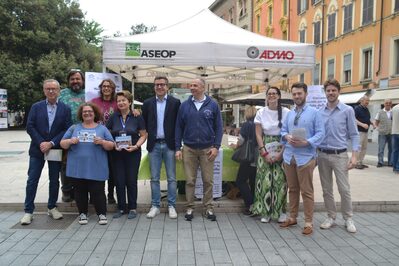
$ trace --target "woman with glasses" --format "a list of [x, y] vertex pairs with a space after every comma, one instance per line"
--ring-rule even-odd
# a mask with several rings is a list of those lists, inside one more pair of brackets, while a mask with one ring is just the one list
[[258, 159], [255, 183], [255, 196], [254, 203], [251, 209], [252, 213], [261, 216], [261, 222], [267, 223], [272, 219], [282, 222], [286, 221], [285, 209], [287, 201], [287, 186], [285, 174], [281, 166], [282, 160], [283, 147], [280, 144], [280, 133], [282, 125], [289, 111], [287, 108], [281, 106], [281, 93], [279, 89], [275, 87], [269, 87], [266, 92], [266, 106], [258, 110], [254, 120], [256, 129], [256, 138], [259, 148], [260, 155]]
[[90, 198], [93, 203], [101, 225], [107, 224], [106, 211], [106, 201], [104, 191], [105, 181], [108, 177], [107, 151], [114, 149], [114, 144], [112, 136], [106, 127], [98, 123], [101, 117], [101, 113], [98, 107], [92, 103], [84, 103], [78, 109], [77, 116], [81, 123], [71, 126], [65, 134], [60, 142], [61, 147], [68, 150], [68, 162], [66, 172], [67, 176], [71, 177], [75, 193], [75, 199], [79, 214], [79, 224], [87, 224], [88, 220], [87, 216], [88, 212], [88, 193], [90, 193]]
[[[137, 215], [136, 209], [137, 207], [137, 180], [141, 157], [141, 147], [147, 139], [147, 134], [144, 120], [142, 116], [134, 116], [131, 107], [133, 101], [133, 97], [131, 93], [127, 91], [122, 91], [116, 93], [116, 98], [118, 110], [111, 116], [106, 125], [110, 131], [115, 140], [116, 148], [112, 154], [113, 166], [117, 196], [118, 206], [118, 211], [112, 218], [119, 218], [126, 213], [128, 214], [128, 219], [134, 219]], [[127, 202], [126, 200], [127, 193]]]
[[[114, 82], [110, 79], [105, 79], [99, 84], [100, 92], [100, 96], [96, 98], [92, 99], [91, 103], [92, 102], [96, 104], [100, 109], [102, 114], [101, 119], [98, 123], [105, 125], [110, 117], [117, 109], [116, 97], [115, 96], [116, 86]], [[108, 165], [110, 170], [108, 182], [108, 194], [107, 196], [108, 200], [108, 204], [115, 204], [116, 202], [114, 196], [114, 189], [115, 187], [114, 182], [114, 178], [112, 174], [111, 153], [110, 151], [108, 154]]]

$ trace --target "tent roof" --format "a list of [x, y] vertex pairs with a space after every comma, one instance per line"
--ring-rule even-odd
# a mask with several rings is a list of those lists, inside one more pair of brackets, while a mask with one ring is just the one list
[[[265, 91], [260, 93], [254, 94], [248, 94], [233, 98], [225, 101], [224, 103], [235, 104], [242, 104], [253, 105], [264, 106], [265, 104], [266, 93]], [[291, 94], [285, 91], [281, 91], [281, 102], [287, 104], [293, 104], [292, 98]]]
[[267, 78], [271, 82], [279, 80], [285, 75], [289, 76], [297, 75], [314, 67], [315, 45], [272, 39], [253, 33], [233, 25], [217, 16], [207, 9], [204, 10], [185, 20], [159, 31], [125, 37], [103, 39], [103, 65], [131, 80], [133, 79], [137, 82], [152, 82], [155, 75], [166, 75], [172, 83], [186, 83], [195, 78], [201, 77], [206, 79], [207, 83], [220, 84], [233, 84], [242, 85], [263, 84]]

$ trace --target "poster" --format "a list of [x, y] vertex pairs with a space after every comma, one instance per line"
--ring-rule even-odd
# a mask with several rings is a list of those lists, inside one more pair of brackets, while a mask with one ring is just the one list
[[308, 86], [308, 93], [306, 101], [309, 105], [314, 107], [319, 110], [320, 109], [327, 103], [327, 99], [322, 85], [311, 85], [313, 86]]
[[108, 73], [86, 72], [85, 73], [85, 101], [87, 102], [95, 98], [100, 96], [100, 91], [99, 84], [105, 79], [109, 79], [113, 80], [116, 86], [116, 91], [122, 91], [122, 79], [120, 75], [118, 74]]
[[[214, 163], [214, 175], [213, 194], [213, 198], [218, 198], [222, 196], [222, 180], [223, 158], [223, 149], [219, 149], [219, 151]], [[198, 168], [197, 175], [197, 176], [195, 188], [195, 197], [198, 198], [203, 198], [203, 185], [200, 168], [199, 170]]]
[[3, 89], [0, 89], [0, 129], [7, 129], [8, 127], [8, 115], [7, 98], [7, 90]]

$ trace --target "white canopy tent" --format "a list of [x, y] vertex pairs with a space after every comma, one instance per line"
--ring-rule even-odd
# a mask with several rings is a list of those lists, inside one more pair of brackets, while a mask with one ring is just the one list
[[155, 76], [164, 75], [168, 77], [171, 83], [187, 83], [196, 78], [201, 77], [205, 79], [208, 84], [254, 85], [277, 81], [283, 78], [299, 74], [313, 68], [315, 55], [315, 45], [273, 39], [261, 36], [233, 25], [220, 18], [207, 9], [205, 9], [195, 15], [179, 23], [159, 31], [126, 37], [103, 39], [103, 66], [134, 82], [152, 83]]

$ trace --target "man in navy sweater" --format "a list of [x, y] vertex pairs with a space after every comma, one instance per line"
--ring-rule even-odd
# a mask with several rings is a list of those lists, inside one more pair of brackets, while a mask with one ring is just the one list
[[[191, 82], [190, 87], [192, 95], [186, 101], [181, 104], [178, 114], [176, 124], [176, 153], [175, 155], [177, 160], [183, 160], [184, 169], [186, 177], [186, 193], [187, 207], [185, 219], [190, 222], [193, 218], [195, 184], [198, 167], [200, 167], [202, 176], [204, 193], [203, 200], [204, 209], [206, 210], [205, 217], [212, 221], [216, 221], [213, 206], [213, 177], [214, 161], [218, 153], [221, 143], [223, 133], [222, 128], [222, 122], [220, 110], [217, 103], [205, 94], [205, 81], [202, 79], [196, 79]], [[181, 151], [182, 143], [182, 139], [185, 144]]]

